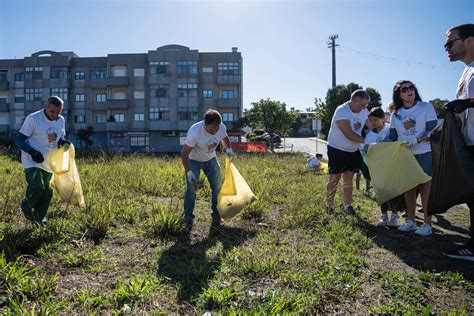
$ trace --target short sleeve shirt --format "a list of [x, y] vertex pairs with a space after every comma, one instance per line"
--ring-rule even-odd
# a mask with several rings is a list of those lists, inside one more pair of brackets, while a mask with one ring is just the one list
[[221, 140], [227, 136], [226, 128], [224, 124], [221, 123], [218, 130], [214, 135], [209, 133], [205, 130], [205, 126], [204, 121], [200, 121], [191, 126], [191, 127], [188, 131], [185, 141], [185, 144], [193, 148], [189, 156], [190, 159], [201, 162], [206, 162], [217, 156], [216, 155], [215, 151]]
[[355, 113], [350, 109], [349, 102], [347, 102], [337, 107], [333, 116], [329, 133], [328, 138], [328, 145], [337, 149], [348, 152], [353, 152], [357, 151], [359, 147], [359, 143], [354, 142], [346, 138], [342, 132], [337, 125], [336, 122], [340, 120], [348, 120], [350, 124], [352, 131], [357, 134], [360, 135], [368, 117], [368, 110], [364, 109], [358, 113]]

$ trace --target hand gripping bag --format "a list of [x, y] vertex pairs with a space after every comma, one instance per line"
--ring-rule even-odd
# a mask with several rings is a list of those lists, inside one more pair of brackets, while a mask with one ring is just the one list
[[433, 157], [433, 181], [431, 187], [428, 203], [428, 214], [431, 215], [443, 213], [453, 206], [474, 200], [474, 157], [468, 151], [462, 133], [463, 117], [450, 111], [446, 111], [446, 113], [443, 125], [435, 129], [430, 137]]
[[73, 145], [67, 144], [53, 151], [49, 154], [50, 165], [53, 172], [53, 176], [51, 181], [51, 185], [60, 196], [61, 200], [75, 206], [85, 207], [85, 203], [78, 171], [75, 161], [75, 150]]
[[218, 203], [217, 207], [220, 217], [225, 220], [229, 220], [239, 213], [244, 207], [256, 199], [255, 195], [234, 165], [227, 156], [226, 158], [225, 175], [224, 182], [218, 196]]
[[372, 183], [374, 187], [377, 203], [380, 205], [398, 196], [420, 184], [425, 183], [431, 180], [430, 176], [426, 175], [412, 153], [401, 141], [396, 142], [384, 142], [370, 145], [368, 150], [367, 161]]

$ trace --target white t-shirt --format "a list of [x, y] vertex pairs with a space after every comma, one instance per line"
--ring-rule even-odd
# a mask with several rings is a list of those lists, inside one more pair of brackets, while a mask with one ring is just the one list
[[[474, 98], [474, 62], [470, 62], [465, 69], [460, 79], [457, 90], [456, 97], [458, 99], [465, 99]], [[467, 146], [474, 146], [474, 108], [467, 108], [464, 112], [466, 119], [465, 125], [463, 133]]]
[[365, 143], [360, 145], [360, 149], [364, 148], [364, 145], [367, 144], [377, 143], [381, 142], [389, 136], [389, 132], [390, 128], [389, 124], [385, 124], [384, 128], [378, 133], [376, 131], [372, 130], [368, 133], [367, 134], [365, 139]]
[[185, 144], [194, 149], [190, 153], [189, 158], [193, 160], [201, 162], [205, 162], [210, 160], [216, 156], [215, 150], [221, 140], [227, 136], [226, 128], [224, 124], [221, 124], [218, 130], [214, 135], [210, 134], [205, 130], [205, 126], [204, 121], [200, 121], [191, 126], [187, 133]]
[[40, 168], [48, 172], [52, 173], [49, 161], [49, 153], [53, 150], [57, 148], [57, 143], [59, 139], [65, 136], [65, 124], [64, 117], [60, 114], [57, 120], [53, 121], [49, 120], [46, 116], [43, 109], [28, 115], [19, 131], [21, 133], [28, 137], [26, 143], [34, 149], [42, 153], [45, 160], [41, 163], [36, 163], [29, 154], [23, 151], [21, 153], [21, 160], [25, 169], [35, 167]]
[[349, 101], [336, 108], [334, 115], [331, 122], [331, 125], [328, 137], [328, 145], [337, 149], [348, 152], [353, 152], [357, 151], [359, 147], [359, 143], [354, 142], [346, 138], [337, 125], [336, 122], [340, 120], [349, 120], [352, 131], [357, 134], [360, 135], [368, 117], [368, 110], [364, 108], [361, 112], [357, 113], [352, 112], [349, 105]]
[[313, 156], [314, 157], [309, 158], [307, 161], [306, 167], [311, 171], [314, 171], [316, 167], [318, 167], [320, 164], [320, 160]]
[[[398, 140], [401, 141], [407, 140], [419, 137], [426, 133], [426, 123], [430, 121], [437, 121], [437, 116], [432, 104], [420, 101], [416, 101], [415, 105], [408, 109], [402, 108], [391, 114], [390, 127], [396, 129], [398, 136]], [[415, 145], [411, 148], [414, 155], [416, 155], [431, 152], [431, 146], [429, 141], [425, 141]]]

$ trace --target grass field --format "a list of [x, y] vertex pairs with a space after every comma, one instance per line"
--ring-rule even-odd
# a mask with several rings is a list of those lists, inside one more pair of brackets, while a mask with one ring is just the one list
[[338, 211], [332, 216], [324, 213], [325, 176], [310, 175], [305, 171], [303, 155], [267, 154], [257, 156], [245, 155], [236, 157], [235, 164], [258, 198], [214, 237], [208, 235], [210, 223], [210, 191], [208, 187], [199, 191], [195, 212], [196, 220], [190, 235], [181, 230], [181, 220], [184, 189], [184, 176], [179, 157], [97, 157], [93, 159], [78, 159], [78, 165], [87, 206], [84, 210], [61, 203], [55, 194], [49, 213], [49, 222], [46, 228], [36, 228], [26, 221], [18, 207], [26, 187], [21, 163], [6, 156], [0, 156], [0, 206], [2, 213], [0, 241], [0, 314], [53, 314], [190, 313], [202, 314], [207, 311], [229, 314], [334, 313], [351, 313], [474, 314], [474, 267], [472, 263], [442, 257], [441, 252], [467, 240], [468, 211], [460, 207], [434, 218], [434, 236], [422, 237], [376, 226], [379, 210], [375, 202], [356, 192], [354, 206], [360, 212], [355, 218]]

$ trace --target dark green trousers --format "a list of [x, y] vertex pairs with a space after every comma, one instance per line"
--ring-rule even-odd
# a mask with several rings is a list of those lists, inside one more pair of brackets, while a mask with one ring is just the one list
[[21, 207], [24, 214], [27, 219], [40, 223], [46, 223], [46, 214], [50, 204], [53, 195], [53, 191], [49, 184], [53, 174], [45, 171], [39, 168], [27, 168], [25, 171], [27, 186], [24, 200], [22, 202]]

